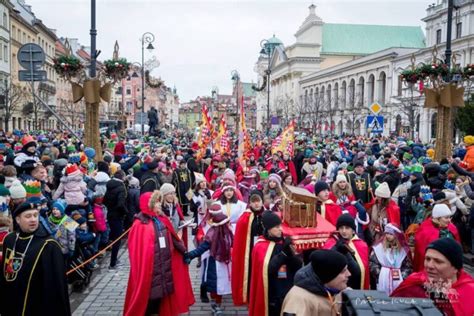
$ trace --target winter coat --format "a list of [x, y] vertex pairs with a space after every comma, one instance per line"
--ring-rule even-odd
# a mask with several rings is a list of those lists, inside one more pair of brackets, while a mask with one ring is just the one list
[[78, 227], [76, 230], [76, 239], [79, 245], [84, 246], [91, 244], [94, 241], [95, 237], [93, 233], [88, 231], [89, 230], [85, 230]]
[[79, 171], [75, 172], [61, 178], [59, 186], [53, 195], [53, 200], [57, 200], [63, 195], [68, 205], [78, 205], [84, 202], [86, 198], [87, 186], [83, 179], [83, 174]]
[[[50, 217], [48, 217], [48, 224], [50, 228], [53, 233], [53, 238], [60, 244], [62, 253], [66, 255], [66, 254], [73, 253], [75, 249], [76, 235], [75, 231], [71, 231], [66, 228], [62, 222], [58, 224], [53, 223]], [[64, 216], [67, 217], [67, 215]]]
[[470, 172], [474, 172], [474, 145], [472, 145], [467, 147], [467, 151], [465, 156], [464, 157], [463, 162], [466, 163], [467, 167], [466, 170]]
[[94, 204], [93, 211], [94, 217], [96, 221], [94, 223], [94, 231], [97, 232], [103, 232], [107, 231], [107, 226], [106, 219], [107, 211], [105, 206], [101, 204]]
[[127, 203], [127, 208], [130, 213], [134, 215], [134, 214], [138, 214], [140, 210], [139, 207], [140, 189], [138, 188], [129, 188], [128, 190]]
[[108, 220], [113, 219], [123, 219], [128, 211], [127, 206], [127, 198], [128, 194], [126, 186], [124, 182], [116, 178], [112, 178], [107, 184], [107, 191], [104, 198], [103, 203], [107, 208], [108, 212], [107, 217]]
[[411, 181], [411, 185], [407, 191], [407, 194], [405, 198], [405, 204], [407, 208], [407, 209], [411, 210], [411, 207], [413, 198], [418, 199], [421, 188], [421, 186], [425, 184], [422, 176], [418, 175], [416, 180], [415, 181]]
[[294, 281], [294, 285], [285, 297], [282, 308], [282, 314], [285, 313], [301, 316], [326, 315], [337, 315], [340, 309], [341, 299], [340, 294], [336, 295], [331, 302], [329, 294], [320, 280], [313, 270], [310, 263], [299, 270], [296, 274]]
[[14, 161], [14, 165], [16, 168], [19, 174], [23, 173], [26, 170], [30, 170], [34, 168], [34, 164], [40, 161], [39, 157], [38, 157], [34, 154], [28, 153], [30, 152], [25, 152], [21, 151], [15, 156]]
[[105, 196], [107, 183], [110, 179], [109, 175], [104, 172], [100, 171], [89, 181], [88, 186], [88, 188], [94, 192], [93, 194], [93, 198], [97, 197], [101, 197]]
[[415, 144], [412, 146], [412, 150], [413, 156], [414, 158], [419, 159], [421, 157], [426, 156], [426, 151], [421, 144]]
[[159, 189], [161, 185], [161, 182], [157, 174], [149, 170], [142, 174], [142, 175], [140, 179], [141, 194], [142, 194], [146, 192], [152, 192]]
[[469, 210], [460, 198], [459, 198], [454, 190], [445, 189], [441, 191], [444, 192], [447, 200], [449, 201], [449, 205], [453, 216], [457, 210], [462, 211], [460, 212], [464, 215], [468, 215], [469, 214]]

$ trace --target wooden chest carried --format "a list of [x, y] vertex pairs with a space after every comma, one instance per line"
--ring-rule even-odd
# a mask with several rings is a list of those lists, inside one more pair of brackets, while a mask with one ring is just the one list
[[292, 186], [284, 186], [284, 195], [282, 199], [282, 207], [283, 219], [289, 227], [317, 227], [316, 212], [316, 197], [303, 188]]

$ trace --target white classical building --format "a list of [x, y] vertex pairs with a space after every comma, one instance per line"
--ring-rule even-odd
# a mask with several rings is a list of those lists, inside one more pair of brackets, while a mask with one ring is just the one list
[[[309, 7], [309, 15], [296, 34], [296, 43], [287, 47], [280, 45], [275, 51], [271, 59], [271, 92], [270, 101], [271, 115], [282, 118], [286, 115], [296, 118], [301, 127], [317, 130], [321, 133], [342, 133], [367, 134], [366, 123], [370, 105], [376, 102], [383, 108], [380, 114], [384, 116], [384, 134], [394, 133], [407, 134], [410, 126], [414, 126], [414, 135], [424, 141], [428, 141], [434, 136], [436, 111], [422, 108], [423, 98], [417, 86], [409, 87], [399, 79], [400, 72], [410, 67], [411, 63], [430, 62], [433, 58], [433, 48], [436, 44], [439, 59], [444, 59], [446, 36], [447, 0], [439, 0], [438, 4], [430, 5], [427, 10], [427, 16], [421, 20], [426, 23], [426, 39], [420, 27], [372, 25], [357, 25], [324, 23], [316, 14], [314, 5]], [[456, 63], [462, 65], [473, 62], [474, 34], [474, 0], [462, 0], [454, 14], [452, 48]], [[257, 107], [266, 106], [266, 89], [257, 96]], [[265, 61], [264, 56], [260, 56], [256, 69], [261, 74]], [[294, 55], [295, 48], [299, 49], [299, 54]]]

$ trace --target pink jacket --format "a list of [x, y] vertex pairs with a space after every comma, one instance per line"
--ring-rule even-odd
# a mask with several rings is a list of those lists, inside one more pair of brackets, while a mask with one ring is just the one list
[[86, 196], [87, 186], [83, 179], [82, 173], [79, 170], [69, 175], [63, 176], [60, 181], [60, 184], [57, 189], [53, 196], [53, 201], [59, 198], [63, 195], [68, 205], [78, 205], [85, 201]]
[[94, 228], [96, 232], [104, 232], [107, 230], [106, 221], [106, 214], [105, 216], [104, 209], [106, 207], [100, 204], [94, 204], [93, 211], [93, 212], [95, 219]]

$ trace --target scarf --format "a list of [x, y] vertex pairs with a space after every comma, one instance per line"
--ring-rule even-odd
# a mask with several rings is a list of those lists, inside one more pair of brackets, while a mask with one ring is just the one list
[[216, 261], [225, 263], [229, 263], [231, 258], [231, 250], [233, 242], [233, 234], [227, 224], [224, 224], [220, 226], [211, 226], [208, 231], [205, 237], [205, 241], [209, 242], [211, 246], [210, 249], [210, 254]]
[[65, 215], [64, 214], [61, 218], [57, 218], [52, 215], [50, 215], [49, 218], [50, 222], [51, 222], [56, 225], [60, 224], [60, 223]]

